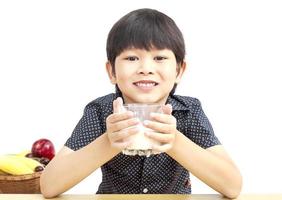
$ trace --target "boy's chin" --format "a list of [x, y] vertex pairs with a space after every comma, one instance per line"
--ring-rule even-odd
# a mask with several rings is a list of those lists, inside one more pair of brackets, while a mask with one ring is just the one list
[[164, 104], [165, 102], [165, 100], [162, 101], [162, 99], [150, 97], [140, 97], [132, 99], [134, 101], [131, 103], [149, 104]]

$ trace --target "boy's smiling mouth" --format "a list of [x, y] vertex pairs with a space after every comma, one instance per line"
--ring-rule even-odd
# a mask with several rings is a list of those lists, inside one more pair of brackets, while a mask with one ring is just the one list
[[156, 82], [151, 80], [139, 80], [141, 81], [133, 82], [133, 84], [138, 88], [144, 91], [149, 91], [159, 84], [159, 83]]

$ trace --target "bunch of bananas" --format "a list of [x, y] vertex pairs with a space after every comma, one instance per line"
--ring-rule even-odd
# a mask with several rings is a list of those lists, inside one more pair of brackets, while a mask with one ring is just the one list
[[44, 168], [44, 166], [39, 162], [38, 161], [31, 158], [26, 157], [20, 154], [8, 154], [6, 155], [0, 155], [0, 174], [22, 175], [27, 174], [31, 174], [38, 171], [42, 171]]

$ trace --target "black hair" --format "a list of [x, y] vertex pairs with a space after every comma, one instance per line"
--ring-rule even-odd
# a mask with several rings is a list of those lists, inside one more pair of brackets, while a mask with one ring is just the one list
[[[183, 37], [181, 32], [173, 20], [165, 14], [153, 9], [144, 8], [146, 9], [141, 9], [135, 10], [127, 14], [114, 24], [108, 35], [106, 50], [107, 50], [107, 56], [108, 60], [112, 66], [113, 74], [115, 74], [115, 61], [116, 57], [126, 49], [131, 48], [135, 48], [149, 50], [153, 48], [162, 49], [166, 48], [172, 50], [176, 58], [177, 64], [182, 64], [185, 56], [185, 45]], [[176, 85], [176, 83], [172, 91], [174, 92]]]

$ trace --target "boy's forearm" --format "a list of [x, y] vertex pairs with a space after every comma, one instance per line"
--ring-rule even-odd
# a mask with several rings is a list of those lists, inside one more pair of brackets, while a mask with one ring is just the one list
[[48, 164], [41, 177], [40, 183], [42, 192], [44, 196], [50, 198], [58, 195], [64, 192], [78, 183], [98, 168], [104, 164], [118, 154], [121, 151], [116, 149], [111, 148], [107, 135], [107, 133], [105, 133], [92, 142], [86, 146], [78, 150], [66, 155], [55, 158]]
[[193, 142], [181, 133], [179, 131], [176, 135], [175, 143], [172, 149], [166, 153], [168, 154], [185, 168], [198, 178], [217, 191], [226, 196], [233, 198], [239, 195], [241, 188], [241, 176], [238, 170], [234, 165], [223, 158], [212, 153], [207, 150], [202, 148]]

